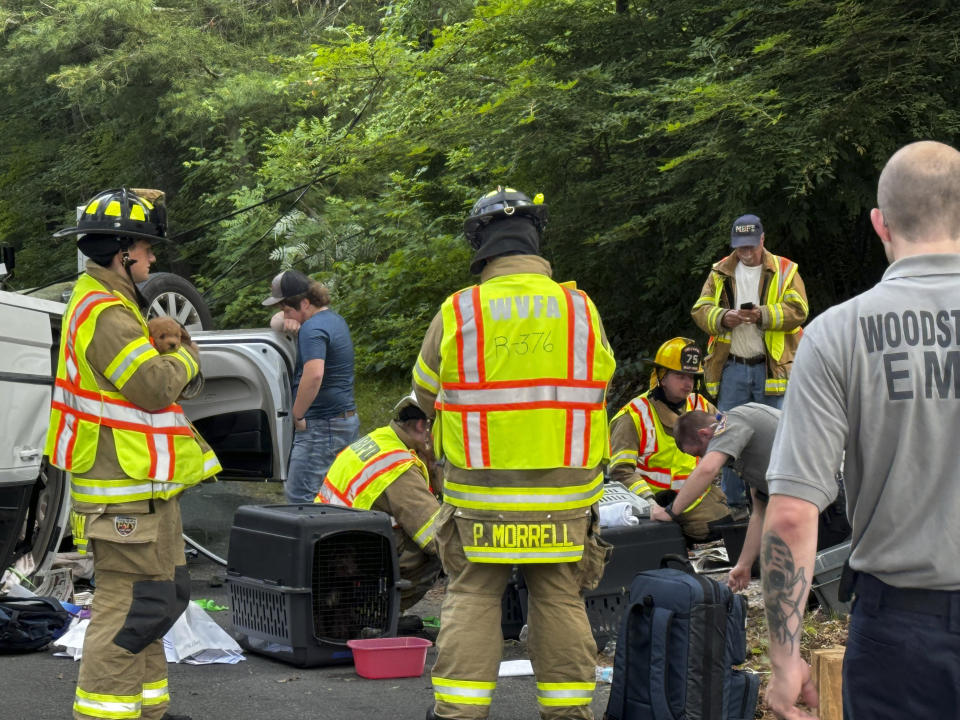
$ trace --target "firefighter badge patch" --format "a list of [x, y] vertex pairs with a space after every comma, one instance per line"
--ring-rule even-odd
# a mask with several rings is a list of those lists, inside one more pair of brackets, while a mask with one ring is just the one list
[[138, 522], [136, 517], [132, 516], [123, 516], [119, 515], [114, 517], [114, 524], [115, 530], [119, 536], [126, 537], [132, 534], [136, 529]]

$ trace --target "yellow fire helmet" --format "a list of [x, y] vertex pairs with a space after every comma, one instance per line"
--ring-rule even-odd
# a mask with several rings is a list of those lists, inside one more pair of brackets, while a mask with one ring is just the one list
[[700, 377], [703, 373], [703, 356], [701, 350], [694, 340], [682, 337], [675, 337], [663, 343], [657, 351], [654, 361], [655, 366], [650, 379], [651, 387], [655, 386], [662, 375], [661, 370], [671, 370]]

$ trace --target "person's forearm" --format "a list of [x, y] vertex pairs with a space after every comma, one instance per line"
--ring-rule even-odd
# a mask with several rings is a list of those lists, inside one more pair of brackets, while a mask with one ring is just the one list
[[757, 497], [756, 493], [753, 493], [753, 505], [743, 546], [737, 564], [741, 566], [751, 567], [759, 555], [761, 538], [765, 514], [766, 503]]
[[294, 403], [292, 413], [295, 420], [302, 419], [316, 398], [322, 383], [322, 376], [318, 377], [312, 376], [310, 377], [303, 377], [298, 387], [297, 395]]
[[763, 595], [769, 635], [769, 655], [774, 672], [799, 658], [803, 615], [812, 581], [817, 537], [817, 507], [809, 502], [782, 495], [773, 495], [767, 507], [761, 542], [761, 566]]

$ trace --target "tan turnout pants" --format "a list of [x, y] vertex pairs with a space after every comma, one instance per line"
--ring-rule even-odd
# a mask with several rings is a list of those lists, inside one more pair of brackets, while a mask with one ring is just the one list
[[184, 553], [179, 498], [169, 500], [156, 500], [143, 503], [144, 513], [89, 515], [87, 519], [87, 533], [93, 553], [96, 587], [91, 619], [85, 637], [74, 705], [74, 719], [104, 718], [160, 720], [168, 706], [167, 668], [162, 638], [187, 606], [190, 588]]
[[[438, 656], [432, 672], [435, 699], [434, 712], [438, 718], [461, 720], [480, 720], [488, 716], [502, 653], [501, 600], [512, 570], [509, 564], [471, 563], [465, 558], [460, 538], [452, 518], [437, 534], [437, 540], [449, 582], [441, 613], [441, 629], [437, 640]], [[532, 564], [519, 565], [528, 589], [528, 645], [537, 683], [538, 709], [543, 720], [594, 720], [590, 705], [595, 685], [596, 648], [581, 594], [585, 564], [594, 563], [602, 572], [603, 560], [596, 557], [596, 545], [590, 545], [580, 562]]]

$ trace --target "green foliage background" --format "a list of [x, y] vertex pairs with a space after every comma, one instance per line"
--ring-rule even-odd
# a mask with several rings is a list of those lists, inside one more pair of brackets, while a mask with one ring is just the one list
[[877, 281], [885, 263], [867, 222], [879, 169], [898, 145], [927, 137], [956, 144], [960, 121], [955, 91], [960, 80], [960, 9], [948, 2], [792, 0], [788, 2], [659, 0], [422, 0], [325, 2], [321, 0], [0, 0], [0, 239], [18, 248], [17, 283], [25, 288], [71, 272], [75, 263], [72, 243], [51, 241], [50, 232], [71, 222], [76, 206], [106, 186], [159, 187], [167, 191], [173, 235], [316, 179], [306, 188], [182, 236], [160, 266], [191, 276], [208, 298], [221, 326], [265, 325], [269, 278], [283, 267], [298, 266], [327, 282], [354, 332], [360, 373], [406, 373], [431, 317], [445, 295], [472, 282], [460, 225], [474, 199], [499, 183], [545, 194], [551, 215], [543, 249], [560, 280], [574, 278], [596, 300], [623, 370], [631, 373], [667, 336], [696, 333], [688, 314], [710, 264], [726, 254], [730, 222], [745, 211], [762, 216], [769, 248], [799, 262], [814, 313]]

